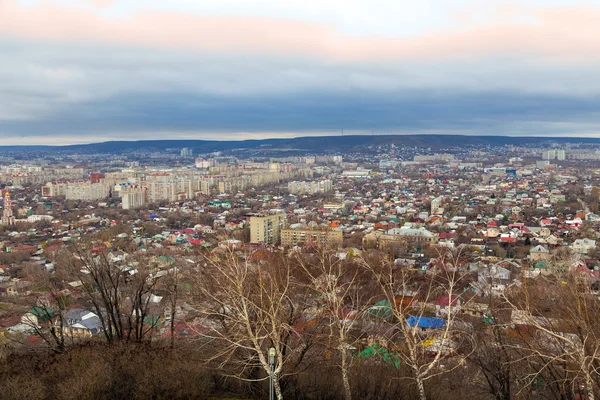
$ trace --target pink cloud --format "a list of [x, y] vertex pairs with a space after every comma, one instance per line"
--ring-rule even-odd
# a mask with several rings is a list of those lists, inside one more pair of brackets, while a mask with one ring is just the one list
[[94, 6], [103, 8], [112, 6], [115, 2], [114, 0], [90, 0], [91, 2]]
[[[530, 55], [566, 61], [586, 60], [600, 57], [600, 8], [557, 8], [535, 9], [503, 8], [500, 20], [463, 30], [443, 31], [403, 38], [369, 36], [357, 37], [343, 34], [330, 26], [290, 20], [250, 17], [212, 17], [172, 12], [140, 12], [123, 19], [103, 17], [88, 10], [56, 6], [46, 2], [32, 7], [21, 6], [14, 1], [0, 1], [0, 34], [25, 38], [64, 41], [92, 42], [177, 48], [221, 52], [254, 52], [282, 55], [297, 55], [347, 61], [470, 58], [497, 54]], [[513, 22], [514, 16], [524, 14], [531, 16], [534, 22]], [[94, 0], [104, 3], [108, 0]]]

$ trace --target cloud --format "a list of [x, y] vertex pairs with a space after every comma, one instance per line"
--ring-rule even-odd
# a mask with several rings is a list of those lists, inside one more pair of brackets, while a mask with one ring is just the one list
[[471, 94], [465, 93], [440, 93], [434, 90], [420, 90], [393, 94], [383, 98], [358, 92], [342, 94], [306, 93], [302, 95], [271, 95], [225, 98], [181, 92], [168, 95], [163, 93], [129, 94], [89, 103], [81, 103], [70, 107], [68, 111], [34, 121], [0, 121], [0, 133], [16, 132], [25, 137], [74, 137], [80, 140], [83, 131], [87, 137], [111, 139], [117, 137], [123, 139], [176, 138], [187, 137], [202, 139], [230, 139], [253, 136], [260, 137], [279, 135], [338, 134], [343, 126], [346, 132], [368, 133], [374, 130], [378, 133], [442, 133], [520, 135], [575, 135], [592, 133], [599, 119], [598, 97], [574, 99], [556, 96], [520, 95], [497, 92]]
[[95, 6], [100, 8], [104, 8], [109, 7], [115, 5], [115, 0], [90, 0], [91, 4]]
[[0, 40], [0, 51], [7, 59], [0, 67], [0, 138], [36, 138], [47, 143], [48, 137], [72, 137], [76, 140], [103, 138], [141, 139], [151, 137], [241, 138], [245, 135], [272, 135], [337, 134], [343, 125], [347, 132], [410, 133], [523, 134], [590, 134], [598, 121], [600, 89], [596, 65], [548, 65], [508, 57], [467, 61], [374, 63], [320, 62], [297, 58], [266, 57], [259, 55], [206, 54], [178, 50], [62, 44], [16, 40]]
[[0, 34], [40, 40], [79, 41], [187, 49], [199, 51], [260, 53], [282, 55], [300, 55], [328, 60], [364, 61], [369, 60], [403, 60], [473, 58], [488, 55], [506, 54], [552, 58], [556, 62], [599, 59], [600, 49], [600, 7], [505, 7], [504, 17], [495, 18], [488, 24], [469, 26], [463, 30], [459, 25], [439, 30], [432, 29], [422, 34], [406, 37], [368, 35], [356, 36], [346, 33], [327, 23], [306, 22], [301, 20], [253, 16], [204, 15], [171, 11], [139, 10], [120, 18], [103, 15], [87, 9], [44, 2], [34, 6], [25, 6], [15, 2], [0, 3]]
[[[501, 14], [472, 7], [458, 17], [464, 24], [416, 27], [411, 34], [388, 35], [349, 31], [350, 27], [360, 25], [365, 3], [355, 1], [326, 3], [330, 11], [308, 18], [317, 9], [316, 0], [309, 0], [303, 19], [292, 18], [297, 8], [277, 9], [270, 15], [252, 15], [242, 5], [235, 15], [218, 15], [218, 7], [204, 13], [179, 11], [150, 8], [123, 10], [123, 2], [115, 2], [100, 10], [76, 5], [68, 0], [38, 2], [28, 7], [17, 1], [0, 2], [0, 140], [49, 142], [54, 138], [79, 141], [121, 138], [133, 139], [174, 137], [231, 138], [337, 133], [343, 125], [346, 132], [408, 133], [523, 134], [593, 135], [600, 120], [600, 81], [596, 78], [599, 65], [600, 10], [593, 7], [506, 6]], [[333, 22], [327, 19], [345, 4], [349, 9]], [[190, 7], [216, 2], [211, 0], [190, 3]], [[398, 14], [399, 1], [389, 11]], [[427, 11], [412, 8], [407, 15]], [[237, 0], [227, 0], [225, 4], [242, 4]]]

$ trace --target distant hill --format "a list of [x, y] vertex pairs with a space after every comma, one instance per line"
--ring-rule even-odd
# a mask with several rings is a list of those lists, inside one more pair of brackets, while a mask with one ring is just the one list
[[318, 136], [277, 139], [230, 141], [200, 140], [162, 140], [116, 141], [64, 146], [0, 146], [0, 151], [20, 151], [24, 152], [55, 151], [78, 153], [126, 153], [134, 151], [161, 151], [187, 147], [193, 149], [195, 154], [217, 151], [225, 151], [237, 149], [275, 149], [279, 151], [293, 150], [319, 153], [355, 149], [359, 151], [367, 146], [390, 144], [438, 149], [450, 147], [473, 146], [533, 145], [539, 147], [553, 143], [581, 143], [600, 144], [600, 138], [550, 137], [522, 137], [488, 136], [433, 135], [351, 135], [347, 136]]

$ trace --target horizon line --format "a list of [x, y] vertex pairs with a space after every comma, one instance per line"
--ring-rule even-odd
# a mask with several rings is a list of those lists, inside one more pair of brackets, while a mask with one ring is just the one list
[[185, 138], [163, 139], [143, 139], [121, 140], [89, 141], [91, 142], [60, 144], [18, 144], [0, 145], [0, 148], [15, 147], [19, 147], [23, 148], [32, 147], [62, 148], [76, 146], [82, 146], [113, 143], [159, 142], [175, 141], [182, 142], [213, 142], [217, 143], [222, 142], [243, 142], [275, 140], [293, 140], [307, 138], [329, 138], [338, 137], [340, 138], [350, 136], [363, 137], [412, 136], [424, 137], [441, 136], [475, 137], [488, 138], [503, 138], [542, 139], [546, 140], [559, 139], [571, 139], [600, 140], [600, 136], [558, 135], [551, 135], [547, 136], [537, 135], [497, 135], [453, 133], [407, 133], [381, 134], [359, 133], [361, 134], [347, 133], [349, 134], [327, 135], [311, 135], [288, 137], [272, 137], [240, 139], [239, 138], [229, 139], [197, 139]]

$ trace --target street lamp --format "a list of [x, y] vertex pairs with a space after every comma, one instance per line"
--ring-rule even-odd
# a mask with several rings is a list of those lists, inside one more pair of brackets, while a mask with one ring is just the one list
[[269, 357], [270, 375], [269, 400], [274, 400], [274, 369], [275, 361], [276, 349], [272, 347], [269, 350]]

